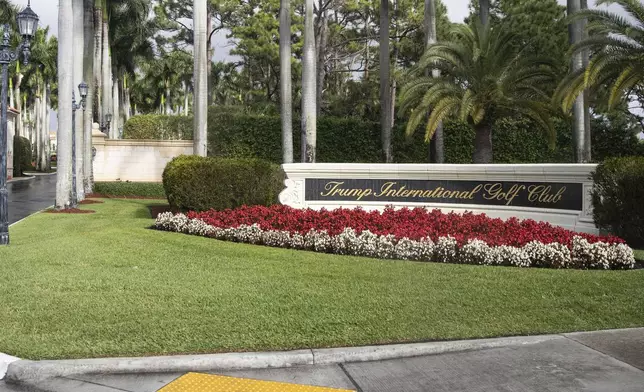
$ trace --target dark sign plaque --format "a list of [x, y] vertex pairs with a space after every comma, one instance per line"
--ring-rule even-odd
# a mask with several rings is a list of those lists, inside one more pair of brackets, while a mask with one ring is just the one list
[[463, 204], [474, 205], [495, 205], [582, 211], [583, 207], [582, 184], [578, 183], [511, 182], [499, 181], [423, 180], [352, 179], [305, 179], [305, 200], [310, 201], [329, 201], [380, 202], [384, 204], [395, 204], [399, 202]]

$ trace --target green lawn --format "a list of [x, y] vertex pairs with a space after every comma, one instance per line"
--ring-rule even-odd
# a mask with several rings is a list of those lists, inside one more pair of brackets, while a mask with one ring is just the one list
[[644, 262], [644, 250], [634, 250], [635, 255], [635, 259], [639, 261]]
[[286, 349], [546, 333], [609, 328], [644, 326], [644, 271], [568, 271], [453, 265], [365, 259], [260, 247], [150, 230], [151, 220], [144, 200], [109, 200], [104, 204], [85, 206], [98, 212], [91, 215], [38, 214], [12, 227], [12, 246], [0, 249], [0, 351], [29, 359], [65, 358]]

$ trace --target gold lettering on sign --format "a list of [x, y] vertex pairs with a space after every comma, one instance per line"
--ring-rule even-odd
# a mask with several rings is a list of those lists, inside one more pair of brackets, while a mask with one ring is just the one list
[[552, 191], [552, 186], [548, 185], [533, 185], [528, 188], [528, 200], [532, 202], [551, 203], [553, 204], [559, 202], [562, 198], [566, 188], [565, 186], [561, 187], [557, 193], [553, 194]]
[[523, 185], [519, 183], [511, 184], [505, 184], [501, 182], [493, 183], [479, 183], [470, 190], [456, 190], [446, 189], [440, 186], [433, 188], [408, 189], [406, 185], [398, 187], [399, 183], [395, 181], [388, 181], [383, 183], [380, 189], [364, 188], [345, 188], [346, 181], [329, 181], [324, 186], [324, 190], [319, 194], [323, 197], [349, 197], [359, 201], [367, 197], [382, 198], [407, 198], [475, 200], [478, 194], [484, 199], [490, 201], [498, 201], [510, 206], [519, 197], [532, 203], [555, 204], [562, 200], [567, 187], [562, 185], [555, 193], [552, 185], [543, 184]]

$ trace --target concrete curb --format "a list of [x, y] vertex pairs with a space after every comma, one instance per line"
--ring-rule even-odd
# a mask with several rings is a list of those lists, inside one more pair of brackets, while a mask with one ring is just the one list
[[0, 353], [0, 381], [4, 378], [7, 371], [8, 366], [12, 363], [21, 359], [6, 354]]
[[26, 177], [11, 178], [13, 179], [7, 181], [7, 183], [12, 183], [28, 181], [33, 180], [37, 177], [34, 175], [30, 175]]
[[307, 365], [313, 365], [371, 361], [482, 349], [535, 344], [550, 340], [565, 339], [562, 335], [534, 336], [439, 342], [324, 349], [302, 350], [279, 352], [232, 353], [218, 354], [148, 357], [134, 358], [112, 358], [69, 360], [55, 360], [38, 361], [20, 360], [10, 363], [6, 375], [6, 381], [22, 384], [55, 377], [83, 374], [106, 374], [179, 372], [243, 369], [278, 368]]
[[30, 176], [34, 176], [34, 178], [38, 176], [48, 176], [57, 174], [57, 172], [55, 171], [50, 173], [32, 172], [27, 172], [23, 173], [26, 174]]

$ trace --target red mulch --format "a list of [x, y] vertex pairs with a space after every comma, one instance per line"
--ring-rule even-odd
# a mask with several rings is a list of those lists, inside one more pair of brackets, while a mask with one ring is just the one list
[[86, 200], [82, 200], [79, 204], [83, 205], [96, 204], [102, 204], [105, 202], [97, 200], [84, 199]]
[[54, 209], [50, 209], [45, 211], [45, 213], [60, 214], [91, 214], [96, 212], [92, 210], [71, 209], [58, 210]]
[[150, 200], [158, 200], [161, 198], [157, 197], [135, 196], [134, 195], [130, 196], [107, 195], [102, 194], [93, 193], [91, 194], [86, 195], [86, 197], [91, 198], [95, 198], [116, 199], [131, 199]]

